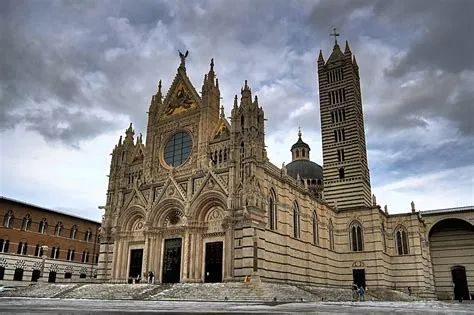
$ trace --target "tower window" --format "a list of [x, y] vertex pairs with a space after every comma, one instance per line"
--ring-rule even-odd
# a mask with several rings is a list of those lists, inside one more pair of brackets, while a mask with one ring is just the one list
[[337, 150], [338, 162], [342, 162], [345, 161], [344, 150], [345, 149], [339, 149]]
[[344, 168], [339, 168], [339, 177], [340, 179], [344, 179], [345, 177], [345, 173]]
[[297, 159], [299, 156], [299, 150], [296, 150], [295, 155]]
[[345, 133], [345, 129], [344, 128], [340, 129], [334, 130], [334, 141], [337, 142], [341, 142], [346, 140]]

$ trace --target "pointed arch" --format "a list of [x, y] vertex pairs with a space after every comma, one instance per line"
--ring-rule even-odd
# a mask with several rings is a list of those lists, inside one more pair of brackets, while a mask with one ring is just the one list
[[363, 251], [363, 244], [364, 246], [363, 237], [363, 228], [361, 223], [357, 220], [353, 220], [349, 226], [349, 233], [350, 249], [353, 251]]
[[272, 230], [277, 230], [278, 228], [278, 216], [276, 204], [277, 204], [276, 194], [273, 188], [271, 188], [269, 193], [268, 202], [268, 211], [269, 229]]
[[405, 255], [409, 254], [409, 253], [408, 232], [405, 226], [402, 225], [398, 225], [394, 231], [395, 248], [398, 255]]
[[313, 211], [312, 222], [313, 241], [314, 246], [315, 245], [319, 245], [319, 229], [318, 218], [316, 210]]
[[293, 203], [293, 237], [296, 238], [300, 238], [300, 213], [299, 206], [296, 200]]
[[330, 250], [334, 250], [335, 246], [334, 245], [334, 229], [332, 219], [329, 219], [328, 226], [328, 238], [329, 248]]

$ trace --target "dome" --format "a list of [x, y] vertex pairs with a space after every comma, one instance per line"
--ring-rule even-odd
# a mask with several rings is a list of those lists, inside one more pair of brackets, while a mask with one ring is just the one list
[[296, 180], [298, 173], [301, 179], [318, 179], [323, 180], [323, 168], [319, 165], [309, 160], [296, 160], [286, 165], [288, 174]]
[[298, 141], [294, 144], [292, 145], [291, 150], [292, 151], [296, 148], [305, 148], [309, 150], [310, 150], [310, 149], [309, 145], [302, 141], [301, 137], [299, 137]]

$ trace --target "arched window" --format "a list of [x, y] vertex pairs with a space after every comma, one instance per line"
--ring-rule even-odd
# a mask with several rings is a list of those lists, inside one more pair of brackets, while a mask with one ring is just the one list
[[313, 244], [317, 245], [318, 243], [319, 245], [319, 232], [318, 223], [318, 219], [316, 211], [314, 211], [313, 214], [312, 220], [313, 238]]
[[9, 246], [9, 240], [7, 239], [0, 239], [0, 253], [4, 253], [8, 252]]
[[76, 238], [77, 230], [77, 226], [75, 225], [73, 225], [71, 229], [70, 236], [71, 239], [75, 239]]
[[5, 214], [4, 219], [3, 226], [7, 228], [12, 228], [13, 226], [14, 217], [13, 214], [12, 210], [10, 210]]
[[349, 235], [350, 233], [350, 238], [351, 250], [354, 251], [363, 251], [363, 232], [361, 224], [357, 221], [355, 221], [351, 223], [350, 228]]
[[55, 236], [61, 236], [61, 232], [63, 227], [62, 224], [62, 222], [60, 221], [56, 224], [55, 231]]
[[384, 223], [382, 223], [381, 228], [382, 243], [383, 247], [383, 251], [386, 252], [387, 248], [386, 250], [386, 243], [385, 232], [385, 228]]
[[300, 157], [299, 156], [299, 150], [296, 150], [295, 155], [296, 158]]
[[334, 250], [335, 246], [334, 245], [334, 230], [332, 221], [330, 218], [328, 225], [328, 236], [329, 248], [330, 250]]
[[26, 255], [27, 253], [28, 244], [25, 242], [20, 242], [18, 243], [17, 254], [22, 255]]
[[405, 228], [406, 227], [401, 226], [396, 229], [395, 234], [395, 239], [397, 251], [398, 256], [399, 255], [404, 255], [409, 254], [408, 238], [408, 234]]
[[47, 230], [48, 223], [47, 222], [46, 218], [44, 218], [40, 221], [39, 226], [38, 232], [42, 234], [46, 234]]
[[273, 189], [270, 190], [269, 205], [269, 209], [268, 207], [269, 215], [269, 226], [270, 230], [275, 230], [277, 229], [277, 225], [278, 217], [277, 219], [276, 201], [275, 194], [273, 190]]
[[75, 250], [73, 249], [69, 249], [67, 255], [67, 260], [69, 261], [73, 261], [74, 259], [75, 254]]
[[22, 225], [22, 230], [27, 231], [31, 230], [31, 226], [32, 222], [31, 217], [29, 214], [27, 215], [23, 218]]
[[44, 249], [42, 243], [41, 245], [40, 243], [36, 245], [35, 250], [34, 256], [38, 257], [42, 257], [44, 253]]
[[88, 263], [89, 259], [89, 252], [85, 251], [83, 251], [82, 256], [82, 263]]
[[299, 238], [300, 236], [300, 214], [298, 205], [296, 201], [294, 202], [293, 213], [293, 219], [294, 232], [294, 236], [295, 238]]
[[59, 259], [60, 248], [58, 247], [52, 247], [51, 252], [51, 258], [58, 259]]
[[91, 233], [92, 234], [90, 229], [88, 229], [85, 234], [84, 241], [89, 242], [91, 237]]

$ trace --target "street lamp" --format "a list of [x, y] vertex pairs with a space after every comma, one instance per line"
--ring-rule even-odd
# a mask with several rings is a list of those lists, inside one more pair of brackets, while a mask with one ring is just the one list
[[45, 261], [47, 256], [46, 255], [47, 249], [48, 251], [48, 246], [44, 245], [42, 247], [41, 245], [42, 255], [42, 262], [41, 266], [40, 279], [43, 280], [43, 274], [45, 265]]

